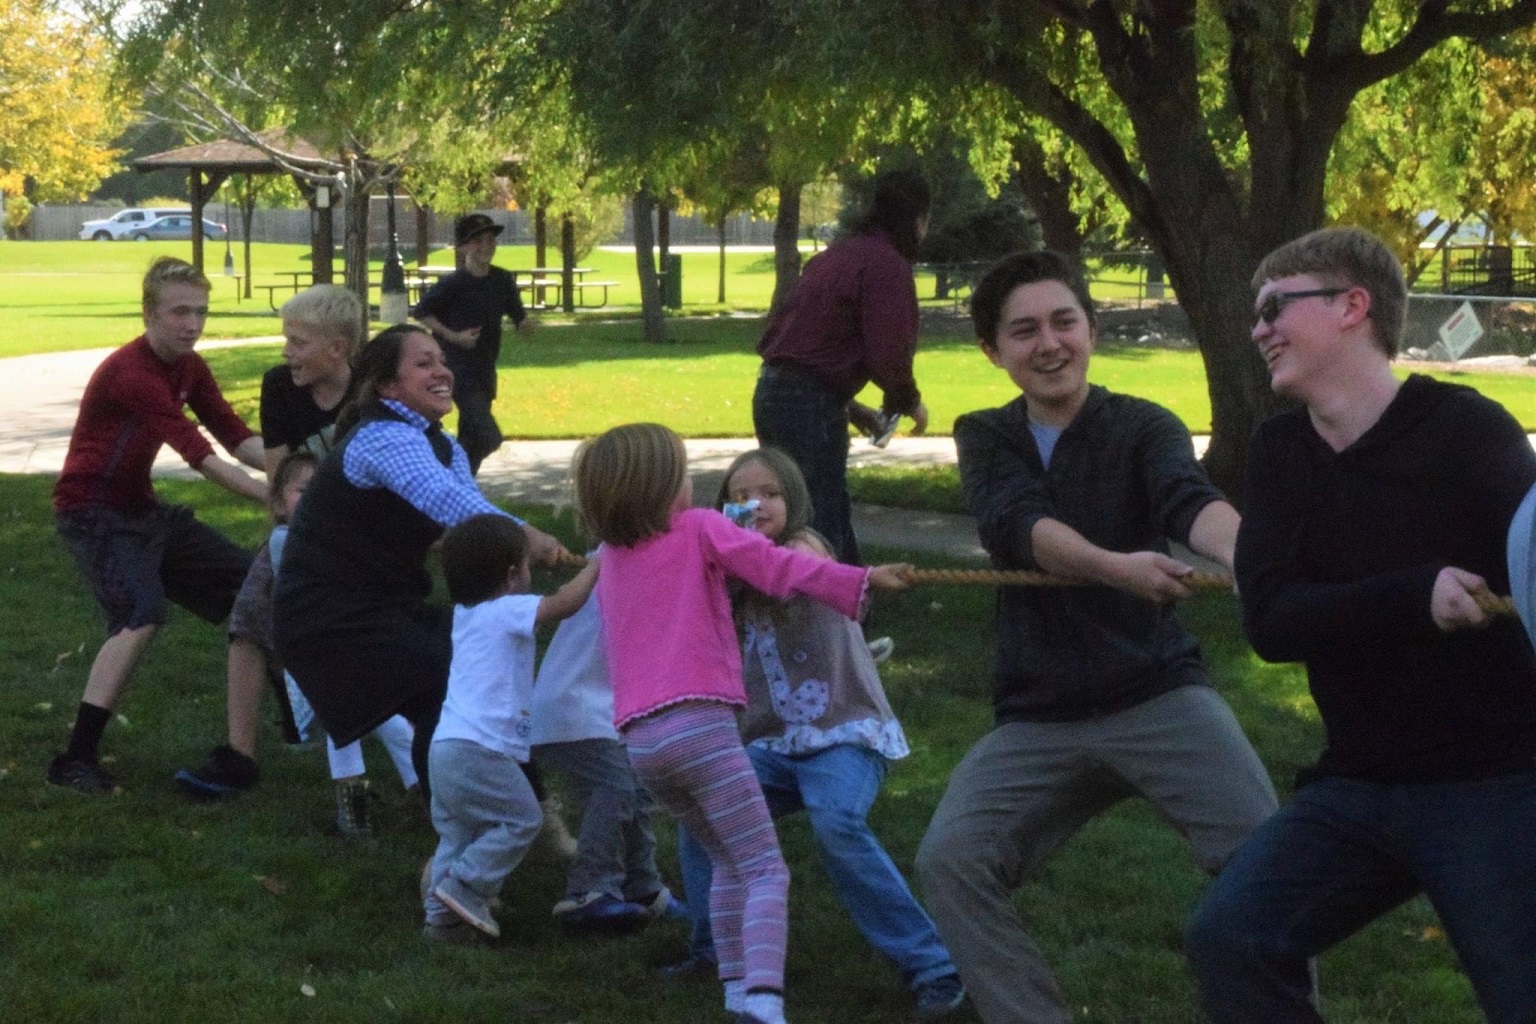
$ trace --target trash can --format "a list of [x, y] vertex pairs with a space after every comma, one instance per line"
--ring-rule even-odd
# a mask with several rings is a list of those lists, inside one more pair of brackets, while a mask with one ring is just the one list
[[681, 255], [669, 253], [663, 258], [659, 281], [663, 306], [674, 310], [682, 308], [682, 264]]

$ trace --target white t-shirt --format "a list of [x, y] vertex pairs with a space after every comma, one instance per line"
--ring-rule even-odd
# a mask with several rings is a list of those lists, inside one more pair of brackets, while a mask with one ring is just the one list
[[465, 739], [524, 762], [529, 757], [535, 653], [534, 626], [540, 595], [513, 594], [472, 606], [454, 607], [452, 638], [453, 651], [446, 699], [433, 740]]
[[613, 724], [614, 704], [602, 631], [602, 621], [595, 591], [576, 613], [560, 623], [545, 653], [534, 689], [532, 743], [536, 745], [592, 739], [619, 739]]

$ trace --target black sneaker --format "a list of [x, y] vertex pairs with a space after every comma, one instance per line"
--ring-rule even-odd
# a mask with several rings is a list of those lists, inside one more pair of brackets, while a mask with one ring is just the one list
[[254, 787], [259, 780], [259, 769], [255, 760], [226, 745], [220, 745], [212, 750], [203, 764], [194, 769], [181, 769], [175, 775], [175, 780], [192, 796], [204, 799], [214, 799], [236, 796]]
[[98, 759], [74, 757], [66, 753], [59, 753], [51, 759], [46, 772], [46, 780], [49, 784], [92, 795], [111, 794], [117, 787], [117, 783], [102, 767]]

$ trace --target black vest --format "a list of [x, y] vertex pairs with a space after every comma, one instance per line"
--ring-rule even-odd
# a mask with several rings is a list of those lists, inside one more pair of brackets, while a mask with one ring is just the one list
[[[292, 522], [277, 585], [276, 604], [278, 631], [291, 637], [383, 605], [415, 605], [425, 601], [432, 587], [425, 565], [429, 549], [443, 533], [443, 527], [388, 489], [356, 487], [345, 478], [343, 458], [360, 428], [381, 420], [407, 421], [379, 402], [366, 408], [358, 424], [322, 462], [311, 481]], [[435, 455], [445, 467], [452, 464], [452, 444], [436, 425], [426, 433]]]

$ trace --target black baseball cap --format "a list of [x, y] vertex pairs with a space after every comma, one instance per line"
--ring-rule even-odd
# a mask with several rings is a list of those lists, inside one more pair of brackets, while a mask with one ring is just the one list
[[498, 224], [485, 214], [477, 213], [472, 213], [460, 217], [456, 220], [454, 230], [455, 246], [460, 246], [465, 244], [482, 233], [489, 232], [499, 235], [504, 229], [503, 225]]

